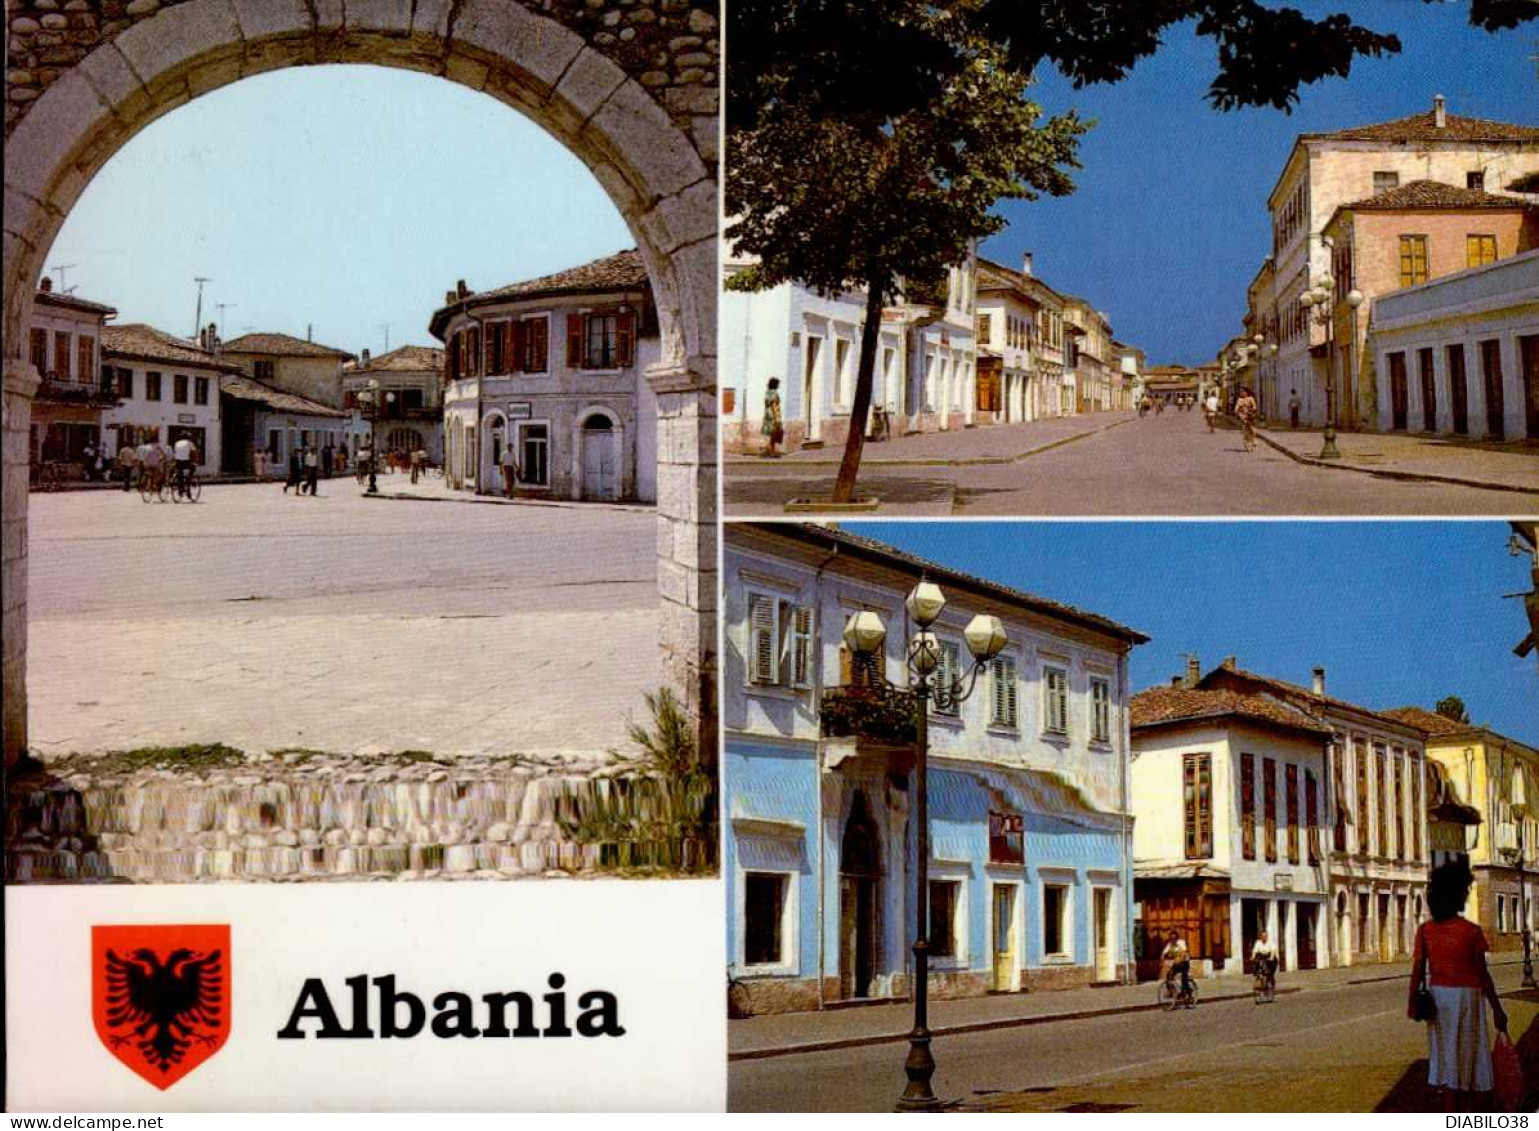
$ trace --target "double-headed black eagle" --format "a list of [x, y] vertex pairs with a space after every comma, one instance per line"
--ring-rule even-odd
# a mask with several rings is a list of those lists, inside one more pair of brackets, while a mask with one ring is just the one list
[[148, 1063], [165, 1072], [180, 1061], [193, 1041], [211, 1045], [215, 1040], [199, 1029], [219, 1029], [222, 1023], [222, 952], [218, 949], [205, 953], [175, 948], [163, 963], [156, 952], [141, 947], [123, 959], [110, 949], [106, 951], [107, 999], [106, 1020], [109, 1028], [131, 1026], [131, 1033], [111, 1038], [115, 1048], [132, 1041]]

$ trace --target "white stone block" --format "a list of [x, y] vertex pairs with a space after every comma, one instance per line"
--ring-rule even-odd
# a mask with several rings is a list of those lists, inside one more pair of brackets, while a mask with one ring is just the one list
[[707, 177], [707, 171], [693, 145], [646, 90], [633, 80], [627, 80], [609, 98], [589, 123], [588, 130], [600, 136], [602, 148], [612, 151], [631, 184], [645, 188], [646, 199], [653, 200], [674, 194]]
[[505, 64], [501, 69], [532, 79], [531, 93], [537, 92], [540, 99], [547, 97], [567, 67], [583, 47], [582, 39], [553, 19], [538, 15], [509, 0], [465, 0], [454, 22], [453, 37], [455, 42], [486, 53]]

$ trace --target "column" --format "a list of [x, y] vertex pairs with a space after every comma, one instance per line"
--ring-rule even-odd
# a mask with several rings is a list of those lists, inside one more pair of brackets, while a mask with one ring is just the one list
[[1244, 961], [1248, 956], [1243, 952], [1244, 942], [1243, 919], [1243, 902], [1239, 895], [1231, 894], [1229, 898], [1230, 940], [1230, 956], [1226, 965], [1226, 972], [1238, 974], [1244, 970]]
[[29, 434], [32, 398], [40, 382], [32, 366], [17, 356], [4, 360], [3, 387], [3, 529], [3, 550], [0, 554], [0, 593], [3, 597], [3, 668], [4, 764], [9, 769], [27, 750], [26, 658], [27, 638], [27, 540], [29, 469]]

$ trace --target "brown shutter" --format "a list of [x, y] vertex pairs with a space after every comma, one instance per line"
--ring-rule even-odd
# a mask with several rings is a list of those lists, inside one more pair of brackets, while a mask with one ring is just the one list
[[617, 314], [617, 367], [624, 368], [632, 365], [634, 360], [635, 316], [630, 310]]
[[548, 357], [549, 347], [548, 340], [549, 322], [546, 318], [542, 317], [534, 320], [531, 324], [535, 342], [533, 370], [537, 372], [546, 372], [549, 368]]
[[484, 355], [485, 373], [491, 375], [497, 372], [495, 347], [499, 330], [497, 326], [488, 326], [484, 335], [484, 344], [483, 349]]
[[582, 314], [572, 313], [567, 315], [566, 324], [567, 345], [566, 350], [566, 366], [573, 369], [583, 368], [583, 340], [584, 318]]
[[514, 373], [525, 372], [526, 368], [524, 363], [525, 343], [527, 332], [526, 323], [515, 318], [507, 324], [507, 334], [509, 357], [508, 371]]

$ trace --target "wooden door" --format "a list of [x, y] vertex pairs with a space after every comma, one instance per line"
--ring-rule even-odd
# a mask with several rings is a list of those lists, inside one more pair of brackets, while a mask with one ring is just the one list
[[992, 965], [993, 980], [992, 987], [995, 991], [1006, 992], [1015, 989], [1014, 979], [1017, 966], [1015, 921], [1016, 887], [1012, 884], [996, 884], [993, 888], [992, 915], [993, 960]]
[[1464, 348], [1462, 344], [1447, 346], [1449, 390], [1453, 430], [1454, 434], [1468, 434], [1468, 390]]
[[1093, 889], [1093, 920], [1092, 924], [1096, 981], [1111, 982], [1116, 981], [1115, 956], [1113, 941], [1114, 934], [1112, 926], [1112, 889], [1103, 887]]
[[1526, 429], [1528, 440], [1539, 439], [1539, 335], [1531, 335], [1518, 338], [1521, 373], [1525, 404]]
[[605, 427], [594, 427], [591, 419], [583, 429], [583, 498], [593, 500], [612, 500], [619, 496], [619, 448], [618, 435], [604, 421]]
[[1317, 962], [1315, 931], [1320, 906], [1312, 903], [1298, 902], [1294, 906], [1295, 918], [1295, 952], [1297, 956], [1297, 968], [1303, 970], [1316, 968]]
[[1422, 418], [1423, 430], [1427, 432], [1436, 432], [1437, 407], [1434, 368], [1434, 351], [1429, 348], [1418, 351], [1418, 365], [1422, 405]]
[[875, 937], [875, 881], [869, 878], [844, 876], [840, 883], [840, 996], [846, 999], [862, 999], [871, 997], [875, 971], [876, 942]]
[[1397, 352], [1389, 355], [1392, 429], [1399, 431], [1406, 430], [1408, 425], [1408, 392], [1405, 353]]
[[1378, 904], [1378, 940], [1379, 960], [1385, 962], [1390, 961], [1393, 955], [1389, 921], [1391, 910], [1391, 903], [1389, 894], [1379, 895]]
[[1503, 438], [1505, 434], [1504, 394], [1501, 365], [1499, 340], [1493, 339], [1480, 342], [1486, 409], [1487, 434], [1496, 438]]

